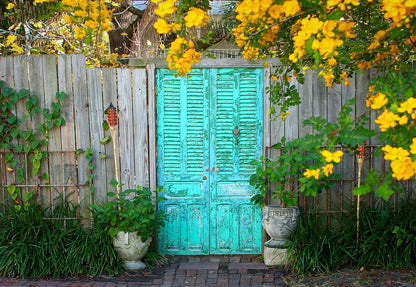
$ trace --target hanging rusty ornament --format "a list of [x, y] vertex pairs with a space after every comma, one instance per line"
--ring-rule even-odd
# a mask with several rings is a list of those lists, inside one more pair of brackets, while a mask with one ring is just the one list
[[111, 128], [117, 126], [117, 111], [116, 107], [113, 106], [111, 102], [110, 105], [107, 109], [107, 112], [108, 122]]

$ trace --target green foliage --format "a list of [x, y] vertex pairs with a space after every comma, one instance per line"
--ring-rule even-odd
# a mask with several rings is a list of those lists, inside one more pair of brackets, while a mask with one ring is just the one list
[[100, 229], [95, 225], [91, 228], [83, 227], [78, 220], [54, 220], [58, 218], [79, 218], [77, 211], [79, 207], [61, 196], [56, 198], [53, 211], [37, 204], [32, 200], [24, 209], [16, 210], [15, 205], [11, 204], [4, 206], [5, 213], [0, 213], [0, 275], [16, 278], [41, 278], [77, 276], [86, 274], [96, 276], [104, 273], [109, 274], [117, 274], [121, 272], [121, 263], [118, 259], [111, 243], [111, 238], [106, 231]]
[[[137, 189], [128, 189], [121, 192], [118, 195], [112, 192], [107, 194], [111, 200], [102, 205], [91, 205], [93, 211], [93, 215], [99, 227], [107, 231], [109, 235], [114, 236], [120, 231], [129, 232], [137, 232], [144, 242], [148, 237], [152, 237], [156, 235], [160, 226], [164, 226], [164, 222], [165, 216], [163, 212], [157, 209], [157, 203], [164, 199], [161, 197], [152, 197], [152, 191], [147, 187], [143, 188], [138, 185]], [[159, 186], [155, 192], [156, 195], [164, 189]], [[117, 182], [112, 181], [114, 185]]]
[[[416, 267], [416, 200], [406, 200], [399, 203], [396, 207], [388, 205], [383, 208], [379, 206], [362, 210], [360, 217], [361, 234], [358, 243], [356, 236], [356, 219], [355, 206], [350, 207], [351, 212], [341, 215], [333, 215], [327, 219], [327, 215], [305, 214], [300, 216], [298, 226], [292, 234], [293, 245], [289, 247], [290, 265], [297, 273], [311, 273], [326, 272], [341, 268], [350, 268], [359, 269], [363, 267], [367, 269], [374, 267], [386, 269], [397, 269], [401, 268], [412, 269]], [[328, 219], [331, 221], [332, 225], [327, 225]]]
[[278, 198], [284, 206], [296, 205], [299, 192], [303, 192], [306, 195], [316, 196], [320, 191], [330, 189], [333, 185], [332, 180], [337, 178], [341, 175], [330, 174], [327, 176], [320, 176], [319, 179], [303, 177], [306, 169], [316, 169], [321, 167], [324, 163], [324, 158], [321, 154], [323, 149], [332, 150], [336, 148], [348, 153], [354, 154], [359, 144], [364, 145], [365, 141], [370, 139], [376, 133], [372, 130], [365, 128], [368, 121], [367, 117], [363, 117], [353, 120], [351, 117], [352, 110], [350, 106], [354, 103], [354, 100], [349, 100], [342, 108], [336, 123], [331, 123], [324, 119], [317, 117], [313, 117], [304, 121], [304, 125], [310, 126], [313, 130], [313, 134], [308, 134], [301, 138], [288, 141], [283, 137], [279, 143], [273, 145], [273, 148], [278, 150], [280, 155], [275, 159], [261, 157], [259, 161], [253, 161], [252, 164], [257, 166], [256, 173], [251, 176], [249, 183], [261, 192], [253, 196], [252, 201], [257, 204], [264, 205], [264, 199], [267, 195], [269, 191], [269, 187], [273, 187], [272, 194], [273, 198]]

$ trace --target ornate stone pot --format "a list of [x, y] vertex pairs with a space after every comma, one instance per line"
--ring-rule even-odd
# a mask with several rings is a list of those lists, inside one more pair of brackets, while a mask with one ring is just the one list
[[151, 240], [150, 236], [145, 242], [142, 241], [140, 236], [138, 236], [136, 232], [118, 232], [116, 236], [113, 239], [113, 244], [117, 253], [124, 262], [124, 267], [129, 270], [136, 270], [145, 268], [146, 266], [141, 260], [146, 253], [149, 247]]
[[262, 225], [265, 230], [271, 239], [265, 243], [265, 247], [276, 248], [280, 248], [285, 246], [285, 244], [289, 239], [290, 234], [297, 224], [297, 218], [300, 212], [297, 206], [285, 208], [278, 206], [270, 205], [266, 205], [262, 210]]

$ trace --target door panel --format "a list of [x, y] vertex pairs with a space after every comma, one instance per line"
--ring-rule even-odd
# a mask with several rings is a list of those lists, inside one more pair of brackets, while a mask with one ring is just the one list
[[158, 161], [158, 172], [159, 184], [165, 187], [163, 209], [169, 214], [165, 229], [161, 232], [160, 241], [161, 252], [179, 254], [208, 254], [209, 250], [209, 219], [206, 215], [208, 207], [208, 180], [204, 180], [205, 172], [204, 166], [209, 164], [208, 127], [209, 122], [208, 113], [208, 83], [205, 82], [207, 70], [194, 70], [191, 78], [176, 78], [169, 70], [158, 70], [158, 77]]
[[[250, 200], [255, 191], [248, 183], [250, 177], [256, 169], [249, 163], [261, 156], [262, 132], [262, 70], [244, 69], [216, 69], [211, 71], [212, 86], [211, 107], [212, 111], [211, 124], [211, 174], [210, 205], [211, 209], [210, 216], [210, 233], [211, 237], [210, 254], [224, 254], [261, 253], [261, 237], [260, 212], [258, 207], [251, 204]], [[235, 130], [239, 132], [234, 134]]]
[[[160, 232], [159, 244], [161, 253], [182, 254], [257, 254], [261, 252], [261, 238], [260, 209], [249, 202], [255, 191], [248, 183], [250, 175], [256, 170], [249, 163], [260, 156], [262, 144], [262, 69], [194, 69], [188, 77], [175, 78], [172, 71], [158, 69], [158, 176], [159, 184], [165, 187], [164, 195], [166, 199], [161, 206], [168, 214], [167, 226]], [[239, 130], [235, 135], [232, 130]]]

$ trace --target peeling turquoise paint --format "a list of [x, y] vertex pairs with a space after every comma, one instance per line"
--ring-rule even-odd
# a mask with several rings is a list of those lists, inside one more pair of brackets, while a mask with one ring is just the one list
[[[250, 175], [254, 172], [254, 167], [249, 164], [252, 160], [260, 157], [262, 145], [262, 88], [263, 69], [194, 69], [188, 77], [175, 78], [172, 71], [164, 69], [158, 70], [157, 104], [158, 146], [158, 182], [165, 187], [164, 195], [166, 199], [160, 207], [168, 213], [168, 222], [159, 234], [159, 250], [165, 254], [189, 255], [214, 254], [259, 254], [261, 250], [261, 238], [260, 209], [249, 202], [255, 191], [248, 183]], [[237, 126], [238, 134], [232, 134]]]

